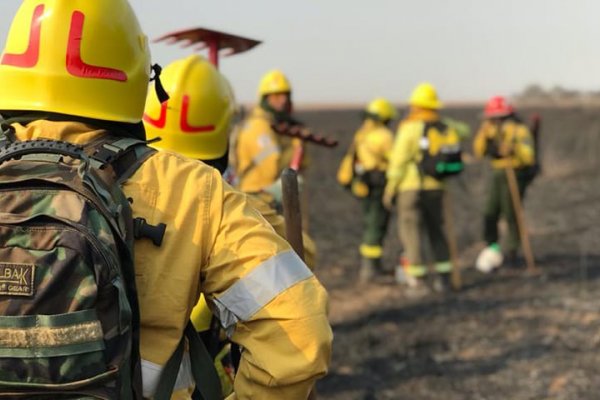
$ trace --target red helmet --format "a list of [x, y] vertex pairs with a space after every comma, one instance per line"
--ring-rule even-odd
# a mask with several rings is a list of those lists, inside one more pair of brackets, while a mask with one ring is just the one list
[[510, 115], [514, 113], [515, 111], [514, 107], [510, 104], [508, 102], [505, 97], [499, 96], [494, 96], [486, 103], [484, 111], [484, 116], [487, 118], [502, 117]]

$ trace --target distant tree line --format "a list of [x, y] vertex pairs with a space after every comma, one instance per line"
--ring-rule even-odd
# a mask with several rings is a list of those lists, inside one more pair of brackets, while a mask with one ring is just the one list
[[588, 107], [595, 106], [600, 106], [600, 90], [596, 90], [584, 91], [568, 89], [561, 86], [555, 86], [548, 89], [536, 84], [531, 84], [525, 88], [522, 92], [514, 96], [515, 102], [520, 105], [524, 106], [535, 105], [575, 106], [584, 106]]

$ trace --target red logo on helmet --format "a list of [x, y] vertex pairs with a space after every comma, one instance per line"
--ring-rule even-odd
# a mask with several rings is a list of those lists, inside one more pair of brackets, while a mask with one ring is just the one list
[[75, 11], [72, 16], [67, 48], [66, 61], [66, 66], [69, 73], [74, 76], [78, 77], [113, 80], [123, 82], [127, 81], [127, 74], [123, 71], [116, 69], [91, 65], [84, 62], [81, 57], [81, 47], [83, 28], [85, 16], [82, 12]]
[[168, 101], [166, 101], [161, 104], [161, 111], [158, 119], [155, 119], [149, 116], [148, 114], [144, 113], [143, 118], [144, 121], [158, 128], [164, 128], [166, 124], [167, 114], [167, 105]]
[[188, 124], [188, 117], [190, 98], [188, 95], [184, 95], [183, 98], [181, 116], [180, 123], [180, 127], [182, 131], [190, 134], [194, 133], [209, 132], [215, 129], [214, 125], [195, 126]]
[[[84, 78], [91, 78], [113, 80], [123, 82], [127, 81], [127, 74], [123, 71], [111, 68], [96, 66], [85, 63], [81, 58], [81, 46], [83, 27], [85, 17], [82, 12], [76, 11], [72, 15], [69, 36], [67, 45], [66, 64], [67, 71], [72, 75]], [[28, 46], [25, 52], [21, 54], [15, 54], [7, 53], [2, 56], [1, 64], [24, 68], [31, 68], [37, 65], [39, 60], [41, 31], [41, 18], [44, 12], [44, 5], [42, 4], [37, 6], [34, 10], [31, 23]]]
[[41, 28], [41, 20], [44, 10], [44, 5], [40, 4], [34, 9], [30, 29], [28, 46], [25, 52], [21, 54], [17, 54], [5, 53], [2, 58], [1, 63], [3, 65], [7, 65], [24, 68], [31, 68], [35, 66], [39, 59]]

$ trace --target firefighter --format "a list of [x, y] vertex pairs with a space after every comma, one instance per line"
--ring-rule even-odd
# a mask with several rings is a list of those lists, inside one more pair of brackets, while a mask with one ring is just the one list
[[[535, 163], [535, 149], [532, 136], [527, 126], [521, 121], [512, 105], [503, 96], [495, 96], [490, 99], [485, 106], [483, 114], [484, 119], [474, 141], [473, 147], [476, 158], [489, 158], [493, 170], [488, 183], [487, 201], [485, 205], [483, 235], [486, 243], [486, 247], [477, 258], [476, 267], [483, 272], [489, 272], [493, 269], [502, 266], [505, 257], [508, 265], [515, 266], [517, 253], [520, 242], [520, 237], [515, 213], [506, 175], [506, 169], [511, 168], [515, 171], [519, 194], [523, 198], [527, 187], [532, 179], [532, 168]], [[499, 242], [498, 223], [500, 218], [504, 218], [508, 226], [508, 238], [505, 251], [502, 252]]]
[[[144, 123], [149, 140], [160, 138], [152, 147], [165, 151], [173, 151], [193, 159], [198, 159], [218, 170], [221, 174], [225, 174], [228, 167], [229, 136], [235, 119], [235, 101], [233, 92], [227, 79], [207, 60], [197, 54], [173, 62], [162, 71], [161, 81], [170, 98], [170, 102], [183, 104], [183, 98], [187, 95], [189, 105], [187, 115], [197, 121], [196, 130], [202, 134], [193, 135], [181, 125], [180, 109], [176, 107], [168, 107], [165, 115], [166, 121], [164, 125], [156, 122], [161, 113], [162, 106], [151, 91], [148, 95], [144, 117]], [[220, 339], [213, 331], [215, 325], [211, 323], [213, 317], [203, 297], [192, 312], [192, 321], [207, 343], [207, 347], [212, 350], [212, 356], [218, 358], [214, 360], [221, 377], [224, 394], [228, 394], [233, 390], [232, 385], [231, 363], [227, 356], [228, 343]], [[280, 236], [285, 237], [285, 221], [267, 202], [263, 201], [263, 196], [251, 195], [247, 197], [251, 206], [259, 211]], [[306, 249], [305, 255], [309, 268], [314, 269], [316, 247], [309, 236], [305, 234], [303, 238]]]
[[[135, 274], [140, 306], [142, 371], [144, 397], [152, 397], [167, 362], [179, 346], [192, 310], [202, 292], [231, 339], [242, 347], [240, 370], [235, 379], [233, 398], [288, 399], [306, 399], [316, 379], [325, 374], [329, 360], [332, 336], [326, 313], [327, 293], [304, 263], [248, 203], [247, 198], [224, 183], [218, 171], [202, 163], [169, 151], [160, 151], [147, 158], [121, 187], [131, 204], [134, 216], [145, 218], [150, 225], [167, 224], [164, 239], [159, 247], [148, 239], [135, 242]], [[99, 0], [92, 2], [24, 0], [12, 24], [0, 64], [0, 84], [3, 89], [0, 111], [16, 140], [47, 139], [65, 141], [80, 145], [101, 140], [108, 134], [145, 140], [142, 118], [151, 70], [148, 42], [127, 0]], [[185, 96], [164, 102], [164, 111], [176, 108], [178, 119], [173, 122], [158, 116], [158, 124], [180, 124], [193, 137], [205, 123], [203, 114], [189, 114], [190, 98]], [[183, 397], [193, 384], [189, 362], [184, 362], [174, 370], [179, 371], [176, 387]]]
[[[405, 253], [396, 272], [396, 279], [413, 288], [426, 288], [423, 283], [428, 271], [427, 263], [432, 260], [435, 273], [434, 289], [441, 291], [447, 290], [452, 267], [447, 240], [445, 235], [443, 213], [444, 179], [461, 171], [462, 163], [460, 152], [461, 135], [453, 125], [442, 119], [439, 112], [443, 107], [435, 89], [430, 83], [422, 83], [415, 88], [409, 100], [410, 109], [407, 117], [400, 123], [391, 154], [387, 174], [387, 183], [384, 195], [384, 203], [390, 210], [397, 195], [400, 235]], [[432, 253], [426, 250], [430, 248]]]
[[362, 242], [359, 248], [361, 256], [361, 264], [359, 276], [359, 280], [363, 282], [369, 281], [375, 273], [382, 270], [381, 260], [383, 252], [383, 242], [387, 229], [389, 218], [389, 211], [383, 206], [382, 199], [386, 181], [385, 176], [388, 165], [388, 158], [393, 142], [393, 135], [389, 128], [391, 121], [397, 117], [397, 110], [389, 101], [383, 98], [377, 98], [369, 103], [363, 114], [363, 123], [355, 135], [347, 155], [352, 159], [353, 178], [350, 184], [352, 193], [362, 201], [364, 230]]
[[285, 128], [299, 123], [292, 118], [292, 87], [287, 77], [280, 70], [272, 70], [263, 76], [260, 82], [258, 91], [259, 103], [251, 112], [236, 135], [233, 155], [238, 188], [242, 191], [247, 193], [260, 192], [266, 190], [273, 193], [278, 193], [278, 179], [282, 170], [290, 165], [294, 155], [302, 145], [301, 139], [286, 137], [276, 132], [277, 127]]

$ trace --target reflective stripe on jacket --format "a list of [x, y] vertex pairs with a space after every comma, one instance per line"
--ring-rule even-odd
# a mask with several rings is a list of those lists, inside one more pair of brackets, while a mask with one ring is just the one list
[[236, 158], [236, 175], [239, 180], [238, 186], [241, 191], [248, 192], [258, 192], [269, 186], [275, 182], [279, 176], [280, 166], [279, 166], [281, 151], [276, 133], [272, 129], [270, 115], [265, 111], [259, 108], [255, 108], [245, 122], [237, 135], [235, 154]]
[[[259, 192], [271, 186], [279, 177], [282, 170], [290, 165], [296, 151], [299, 147], [303, 145], [300, 139], [279, 135], [272, 128], [272, 116], [260, 107], [256, 107], [236, 134], [234, 154], [234, 163], [236, 170], [236, 176], [239, 180], [238, 187], [241, 191], [248, 193]], [[304, 155], [301, 166], [306, 168], [308, 156]]]

